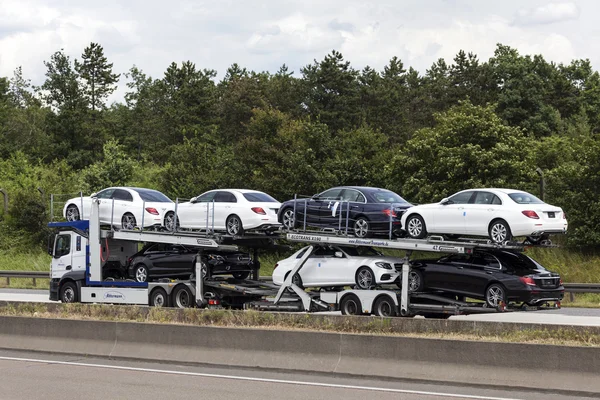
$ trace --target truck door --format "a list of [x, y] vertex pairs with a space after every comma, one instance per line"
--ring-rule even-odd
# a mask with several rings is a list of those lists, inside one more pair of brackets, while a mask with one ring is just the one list
[[85, 269], [86, 255], [86, 239], [74, 232], [63, 232], [55, 236], [55, 240], [53, 252], [53, 258], [51, 264], [51, 274], [52, 278], [60, 278], [67, 272]]

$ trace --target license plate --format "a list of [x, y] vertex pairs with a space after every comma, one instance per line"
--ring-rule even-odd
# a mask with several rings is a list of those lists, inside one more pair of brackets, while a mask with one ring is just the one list
[[548, 217], [551, 218], [555, 218], [555, 212], [548, 212]]

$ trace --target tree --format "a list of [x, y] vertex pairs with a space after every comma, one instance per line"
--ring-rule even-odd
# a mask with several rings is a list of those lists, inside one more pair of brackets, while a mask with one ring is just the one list
[[104, 108], [106, 98], [116, 90], [116, 84], [121, 74], [113, 74], [112, 71], [113, 64], [108, 62], [101, 45], [92, 42], [89, 46], [85, 48], [82, 56], [82, 63], [75, 59], [75, 69], [83, 82], [82, 87], [83, 95], [92, 111], [100, 110]]
[[65, 54], [63, 49], [59, 50], [51, 56], [50, 61], [43, 61], [47, 69], [46, 76], [46, 80], [41, 87], [43, 95], [42, 96], [47, 105], [58, 111], [60, 113], [69, 110], [80, 110], [83, 104], [83, 96], [78, 81], [79, 76], [73, 68], [70, 57]]
[[103, 158], [81, 171], [80, 186], [83, 192], [94, 192], [106, 187], [115, 186], [125, 186], [133, 176], [135, 166], [135, 162], [128, 156], [124, 148], [119, 143], [114, 140], [110, 140], [103, 145]]

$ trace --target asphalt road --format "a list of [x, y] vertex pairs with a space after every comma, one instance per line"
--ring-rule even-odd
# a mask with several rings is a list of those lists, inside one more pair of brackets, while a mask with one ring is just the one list
[[[451, 319], [455, 319], [475, 321], [488, 321], [549, 324], [589, 326], [600, 326], [600, 308], [564, 308], [526, 312], [513, 312], [501, 313], [452, 316]], [[44, 290], [4, 289], [0, 289], [0, 301], [46, 302], [50, 302], [48, 298], [48, 291]]]
[[0, 399], [42, 399], [47, 400], [84, 397], [88, 400], [124, 399], [139, 398], [147, 399], [174, 398], [246, 399], [250, 400], [281, 399], [324, 399], [364, 400], [366, 396], [379, 399], [427, 400], [450, 399], [506, 400], [518, 399], [527, 400], [572, 400], [584, 398], [582, 394], [541, 392], [502, 387], [492, 388], [472, 387], [449, 384], [421, 383], [398, 380], [381, 380], [334, 376], [330, 375], [264, 371], [255, 369], [221, 368], [76, 357], [27, 352], [0, 351]]

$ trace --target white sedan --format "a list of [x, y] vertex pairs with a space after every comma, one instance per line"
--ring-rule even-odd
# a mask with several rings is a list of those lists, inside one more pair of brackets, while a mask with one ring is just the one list
[[112, 187], [100, 191], [89, 196], [71, 198], [64, 204], [63, 215], [67, 221], [73, 221], [81, 219], [89, 219], [92, 198], [100, 199], [99, 208], [100, 223], [116, 226], [120, 226], [124, 229], [133, 229], [138, 226], [149, 227], [159, 227], [164, 226], [165, 216], [174, 209], [175, 203], [162, 193], [158, 191], [150, 189], [130, 187]]
[[[192, 198], [189, 202], [177, 204], [177, 227], [209, 231], [224, 231], [233, 236], [243, 235], [244, 231], [252, 230], [263, 231], [269, 233], [280, 228], [281, 224], [277, 221], [277, 213], [280, 207], [280, 202], [267, 194], [259, 191], [240, 189], [220, 189], [206, 192], [197, 197]], [[174, 213], [170, 213], [167, 217], [166, 228], [171, 231], [174, 227]]]
[[[382, 255], [372, 248], [368, 247], [322, 246], [316, 249], [296, 275], [292, 278], [292, 282], [301, 288], [306, 287], [351, 286], [355, 285], [360, 289], [369, 289], [376, 285], [394, 283], [400, 274], [397, 270], [401, 270], [402, 264], [402, 259]], [[289, 274], [309, 248], [309, 246], [300, 250], [289, 257], [278, 262], [272, 274], [273, 284], [282, 285]]]
[[568, 226], [566, 216], [561, 208], [547, 204], [533, 195], [526, 192], [510, 189], [471, 189], [459, 192], [437, 203], [414, 206], [407, 210], [402, 217], [401, 222], [404, 230], [409, 237], [419, 239], [424, 238], [429, 234], [488, 236], [494, 243], [503, 243], [517, 236], [527, 236], [530, 242], [536, 243], [547, 238], [548, 234], [561, 233], [566, 233]]

